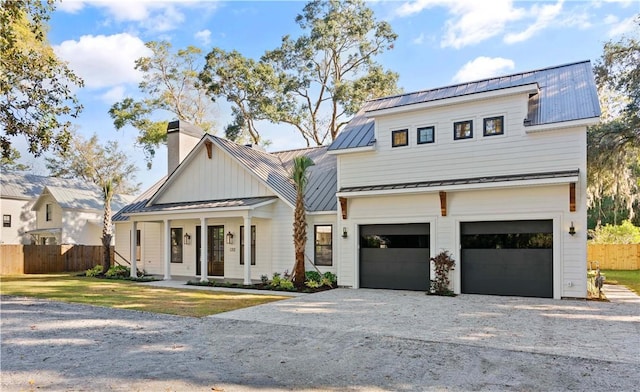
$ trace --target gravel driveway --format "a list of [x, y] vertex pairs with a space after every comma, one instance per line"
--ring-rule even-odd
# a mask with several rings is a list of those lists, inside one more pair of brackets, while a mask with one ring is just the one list
[[416, 292], [338, 289], [199, 319], [13, 297], [1, 297], [1, 391], [53, 390], [58, 391], [247, 391], [324, 390], [370, 391], [477, 390], [552, 391], [557, 390], [631, 391], [640, 389], [640, 306], [632, 304], [467, 295], [450, 298], [435, 297]]

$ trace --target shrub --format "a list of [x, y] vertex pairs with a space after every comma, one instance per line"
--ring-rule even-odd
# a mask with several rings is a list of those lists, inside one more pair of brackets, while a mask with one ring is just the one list
[[113, 278], [128, 278], [130, 275], [130, 268], [125, 266], [118, 265], [110, 268], [105, 274], [106, 277]]
[[332, 283], [329, 286], [333, 287], [333, 285], [337, 284], [337, 275], [327, 271], [322, 275], [323, 279], [326, 279]]
[[266, 274], [262, 274], [264, 275], [261, 275], [260, 280], [261, 278], [261, 283], [266, 285], [267, 283], [268, 285], [269, 280], [267, 275]]
[[306, 271], [305, 273], [305, 277], [307, 281], [313, 281], [320, 282], [321, 278], [321, 274], [319, 272], [315, 271]]
[[277, 272], [275, 272], [272, 277], [271, 284], [270, 282], [271, 287], [272, 287], [276, 288], [280, 286], [280, 282], [283, 280], [279, 273]]
[[293, 282], [289, 280], [283, 279], [281, 279], [278, 287], [281, 289], [291, 291], [295, 290], [295, 288]]
[[308, 279], [305, 283], [306, 286], [310, 288], [317, 288], [322, 286], [322, 284], [321, 283], [317, 281], [312, 279]]
[[91, 269], [86, 270], [85, 275], [88, 277], [95, 277], [101, 275], [103, 271], [103, 269], [102, 265], [97, 265]]
[[430, 260], [434, 263], [435, 269], [435, 279], [432, 279], [430, 283], [431, 293], [438, 295], [445, 295], [450, 296], [454, 294], [449, 288], [450, 281], [449, 280], [449, 272], [454, 269], [455, 262], [447, 250], [441, 252]]
[[620, 225], [605, 225], [589, 231], [589, 235], [591, 238], [591, 243], [606, 244], [631, 244], [640, 243], [640, 227], [635, 227], [630, 221], [626, 220]]

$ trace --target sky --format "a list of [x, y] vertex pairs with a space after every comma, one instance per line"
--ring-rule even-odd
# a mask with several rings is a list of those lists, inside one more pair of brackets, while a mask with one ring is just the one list
[[[238, 51], [247, 57], [258, 59], [265, 51], [277, 48], [283, 35], [299, 36], [302, 32], [295, 19], [306, 3], [301, 1], [165, 1], [117, 0], [93, 1], [63, 0], [52, 15], [48, 38], [56, 53], [78, 75], [84, 79], [85, 86], [74, 92], [85, 109], [74, 122], [80, 133], [88, 137], [96, 133], [101, 141], [116, 140], [139, 167], [136, 178], [144, 190], [165, 175], [167, 170], [166, 147], [158, 149], [151, 170], [147, 170], [142, 150], [134, 145], [137, 131], [129, 126], [117, 131], [108, 113], [110, 106], [126, 97], [140, 98], [138, 87], [142, 75], [134, 67], [135, 60], [150, 54], [144, 42], [166, 40], [176, 49], [197, 45], [206, 54], [214, 47]], [[586, 1], [436, 0], [392, 1], [379, 0], [367, 3], [377, 19], [387, 21], [398, 36], [393, 49], [376, 58], [379, 63], [400, 75], [399, 86], [406, 92], [423, 90], [495, 76], [515, 73], [585, 60], [595, 61], [601, 56], [604, 42], [634, 33], [634, 17], [640, 14], [640, 0], [607, 1], [603, 0]], [[259, 128], [263, 136], [271, 141], [268, 152], [305, 147], [305, 141], [291, 127], [266, 123]], [[216, 120], [220, 130], [231, 121], [229, 105], [220, 99], [216, 104]], [[32, 159], [22, 143], [16, 143], [23, 156], [22, 162], [31, 164], [36, 174], [47, 175], [42, 159]]]

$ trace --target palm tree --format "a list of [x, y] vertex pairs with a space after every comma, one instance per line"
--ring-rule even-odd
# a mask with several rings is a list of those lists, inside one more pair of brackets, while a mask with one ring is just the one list
[[104, 254], [103, 263], [103, 271], [108, 271], [111, 265], [111, 251], [110, 253], [112, 236], [111, 203], [114, 193], [115, 188], [113, 179], [109, 178], [102, 183], [102, 193], [104, 204], [103, 226], [102, 231], [102, 241]]
[[304, 285], [305, 277], [304, 253], [307, 239], [306, 228], [306, 218], [304, 202], [304, 195], [306, 186], [308, 181], [307, 174], [307, 169], [315, 163], [307, 156], [294, 157], [291, 177], [295, 186], [297, 195], [294, 216], [293, 229], [293, 233], [295, 253], [295, 262], [292, 275], [292, 281], [296, 287], [301, 287]]

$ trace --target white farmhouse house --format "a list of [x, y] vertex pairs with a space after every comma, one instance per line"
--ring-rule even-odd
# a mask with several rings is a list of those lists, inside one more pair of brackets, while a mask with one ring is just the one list
[[177, 121], [169, 125], [169, 175], [116, 215], [117, 251], [139, 261], [138, 268], [170, 278], [172, 274], [185, 276], [239, 278], [246, 282], [294, 267], [292, 228], [295, 191], [287, 173], [293, 157], [304, 153], [314, 160], [306, 200], [309, 239], [306, 253], [310, 263], [338, 275], [338, 284], [346, 287], [428, 290], [433, 273], [429, 258], [447, 250], [456, 261], [452, 281], [454, 292], [559, 298], [586, 297], [586, 127], [598, 121], [600, 110], [590, 62], [582, 62], [368, 101], [330, 146], [275, 153], [269, 153], [212, 136]]
[[[99, 187], [79, 180], [47, 177], [23, 173], [2, 173], [0, 185], [0, 209], [3, 221], [0, 243], [5, 244], [62, 244], [101, 245], [103, 210], [103, 203]], [[117, 211], [132, 201], [131, 196], [116, 195], [112, 203], [112, 210]]]

